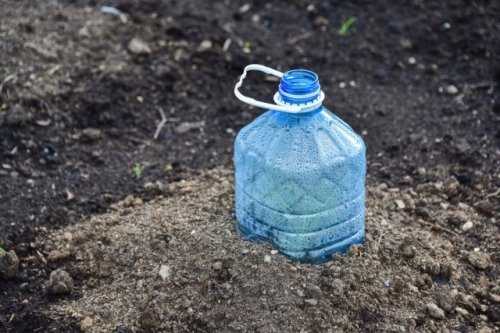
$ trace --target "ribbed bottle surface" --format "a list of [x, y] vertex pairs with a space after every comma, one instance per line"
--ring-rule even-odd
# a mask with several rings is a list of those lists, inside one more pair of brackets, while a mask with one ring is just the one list
[[248, 239], [269, 242], [289, 257], [302, 261], [319, 262], [329, 259], [333, 253], [346, 251], [352, 244], [361, 243], [364, 239], [365, 180], [366, 168], [365, 147], [363, 141], [346, 123], [323, 107], [304, 114], [293, 114], [275, 111], [267, 111], [244, 128], [238, 133], [235, 144], [234, 159], [236, 174], [236, 209], [237, 225], [241, 235]]

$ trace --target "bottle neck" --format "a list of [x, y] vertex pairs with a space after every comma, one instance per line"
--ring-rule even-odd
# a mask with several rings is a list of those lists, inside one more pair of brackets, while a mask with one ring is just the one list
[[[284, 73], [281, 79], [279, 87], [279, 99], [283, 104], [305, 106], [312, 103], [320, 98], [321, 89], [318, 77], [314, 72], [302, 69], [292, 70]], [[304, 115], [317, 113], [322, 107], [320, 104], [312, 110], [304, 113]]]

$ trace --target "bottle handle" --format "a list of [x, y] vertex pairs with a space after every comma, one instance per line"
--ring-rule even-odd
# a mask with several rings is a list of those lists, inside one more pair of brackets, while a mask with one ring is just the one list
[[247, 104], [262, 108], [280, 111], [293, 113], [297, 113], [301, 112], [303, 108], [301, 106], [289, 105], [283, 105], [273, 104], [255, 100], [242, 94], [239, 90], [243, 83], [248, 71], [258, 71], [263, 72], [267, 74], [273, 75], [280, 78], [283, 76], [283, 73], [271, 68], [258, 64], [251, 64], [246, 66], [239, 80], [236, 84], [234, 88], [234, 93], [238, 99]]

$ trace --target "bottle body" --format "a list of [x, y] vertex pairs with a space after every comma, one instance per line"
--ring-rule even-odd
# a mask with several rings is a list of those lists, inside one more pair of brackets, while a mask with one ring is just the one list
[[235, 142], [234, 158], [236, 177], [236, 210], [237, 226], [240, 233], [246, 239], [271, 243], [281, 252], [296, 260], [310, 262], [320, 262], [329, 259], [333, 253], [346, 251], [352, 244], [363, 242], [365, 230], [364, 223], [365, 200], [366, 151], [362, 139], [344, 122], [325, 108], [321, 107], [316, 110], [301, 114], [293, 114], [269, 110], [239, 132]]

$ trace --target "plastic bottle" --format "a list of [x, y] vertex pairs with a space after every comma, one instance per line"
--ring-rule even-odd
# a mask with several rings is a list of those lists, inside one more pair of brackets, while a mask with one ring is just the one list
[[[249, 240], [269, 242], [290, 258], [305, 262], [320, 262], [330, 259], [333, 253], [344, 252], [353, 244], [364, 242], [365, 228], [364, 224], [365, 198], [366, 150], [362, 139], [346, 123], [322, 106], [324, 98], [317, 75], [310, 71], [299, 69], [282, 73], [264, 66], [255, 64], [247, 66], [235, 88], [235, 94], [243, 102], [269, 110], [242, 129], [236, 137], [234, 154], [237, 228], [242, 236]], [[278, 92], [274, 96], [275, 105], [262, 102], [243, 96], [239, 90], [246, 75], [249, 70], [261, 71], [281, 78]]]

